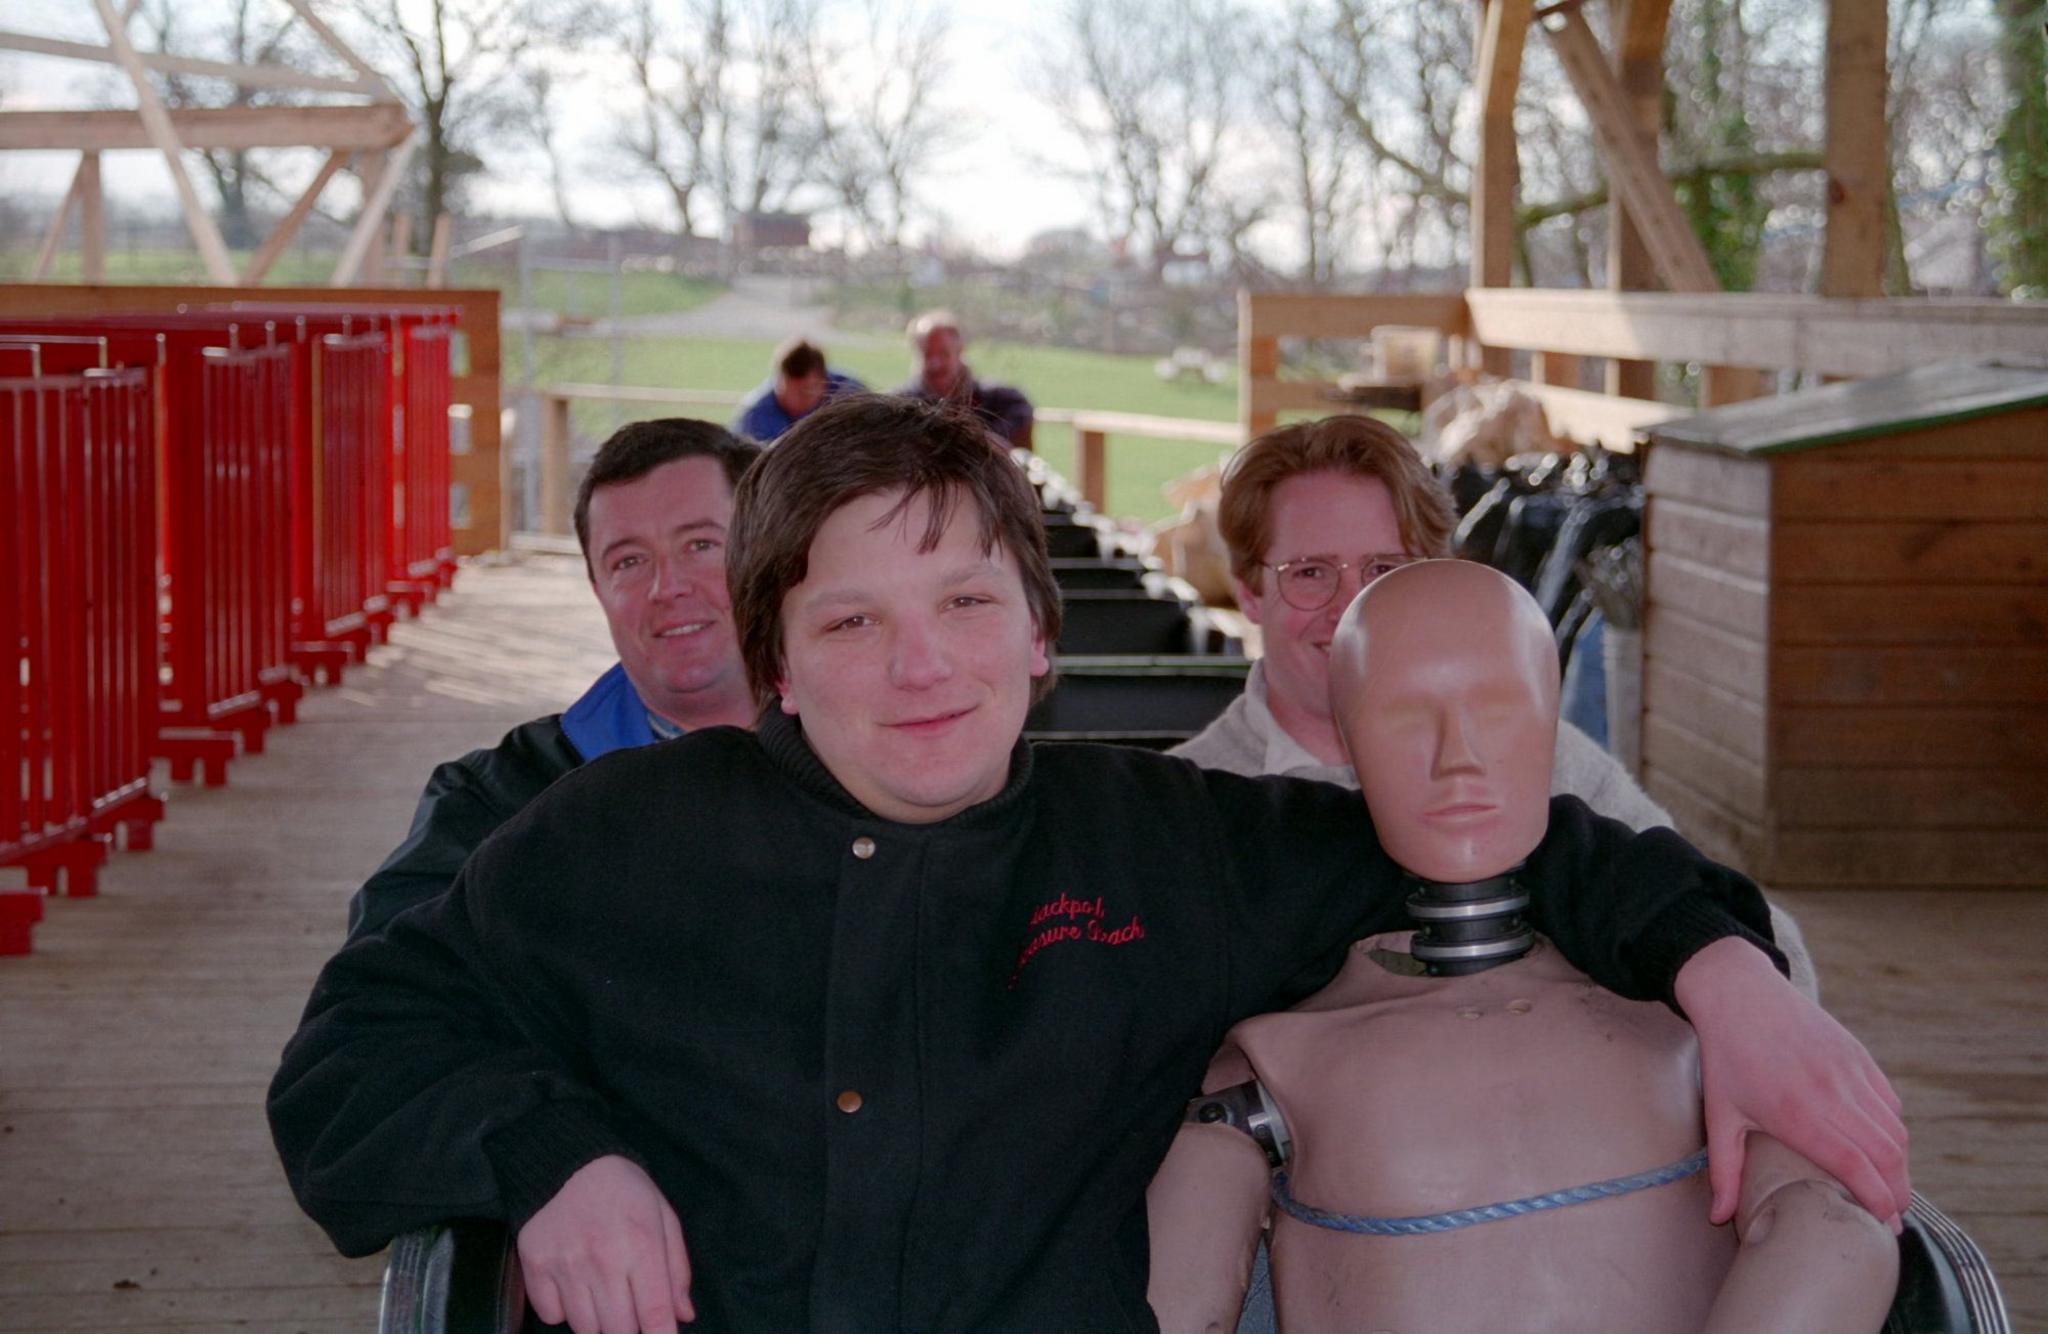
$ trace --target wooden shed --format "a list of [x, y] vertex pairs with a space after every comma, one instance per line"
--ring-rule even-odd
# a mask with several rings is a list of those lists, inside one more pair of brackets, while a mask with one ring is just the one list
[[1642, 748], [1645, 786], [1700, 846], [1774, 888], [2048, 885], [2048, 363], [1953, 363], [1737, 404], [1654, 427], [1646, 463], [1648, 549]]

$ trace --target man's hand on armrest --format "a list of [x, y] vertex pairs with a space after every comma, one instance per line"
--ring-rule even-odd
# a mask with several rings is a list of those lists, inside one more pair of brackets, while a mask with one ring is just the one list
[[1714, 1223], [1734, 1216], [1742, 1177], [1745, 1135], [1752, 1129], [1770, 1134], [1835, 1177], [1870, 1211], [1897, 1232], [1910, 1198], [1906, 1134], [1900, 1100], [1863, 1045], [1820, 1007], [1786, 982], [1765, 954], [1739, 938], [1721, 938], [1694, 954], [1677, 973], [1673, 995], [1695, 1028], [1699, 1041]]
[[567, 1322], [576, 1334], [674, 1334], [678, 1322], [695, 1320], [689, 1293], [690, 1268], [678, 1217], [648, 1174], [624, 1156], [607, 1155], [582, 1166], [517, 1233], [517, 1249], [529, 1302], [546, 1323]]

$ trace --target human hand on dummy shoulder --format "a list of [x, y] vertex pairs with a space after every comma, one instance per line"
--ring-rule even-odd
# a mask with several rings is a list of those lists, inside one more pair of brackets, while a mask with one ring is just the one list
[[1735, 1215], [1744, 1166], [1745, 1136], [1753, 1129], [1769, 1134], [1840, 1181], [1860, 1203], [1897, 1233], [1910, 1197], [1906, 1134], [1900, 1100], [1861, 1042], [1779, 975], [1766, 955], [1741, 939], [1728, 937], [1699, 950], [1678, 972], [1673, 991], [1698, 1035], [1712, 1198], [1711, 1221], [1722, 1223]]
[[529, 1303], [548, 1324], [567, 1322], [575, 1334], [674, 1334], [678, 1322], [695, 1320], [689, 1293], [690, 1269], [678, 1216], [645, 1170], [623, 1156], [607, 1155], [583, 1165], [518, 1232], [517, 1249]]

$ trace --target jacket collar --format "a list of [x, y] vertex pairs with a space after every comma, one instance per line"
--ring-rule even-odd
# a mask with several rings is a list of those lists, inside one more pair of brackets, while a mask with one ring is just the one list
[[[816, 754], [805, 738], [799, 718], [783, 713], [778, 701], [771, 700], [755, 723], [755, 735], [772, 762], [800, 788], [846, 814], [869, 820], [881, 819], [850, 794]], [[903, 829], [967, 828], [1000, 821], [1017, 805], [1030, 781], [1033, 769], [1033, 748], [1020, 737], [1011, 751], [1009, 776], [1002, 790], [993, 797], [934, 824], [906, 824], [890, 821]]]
[[606, 671], [560, 718], [563, 732], [587, 764], [612, 751], [651, 744], [657, 739], [648, 720], [648, 711], [627, 677], [621, 663]]

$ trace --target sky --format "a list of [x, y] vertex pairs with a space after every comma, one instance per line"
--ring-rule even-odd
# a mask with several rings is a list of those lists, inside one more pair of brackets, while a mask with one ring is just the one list
[[[948, 234], [991, 256], [1014, 255], [1040, 230], [1089, 225], [1092, 210], [1085, 191], [1047, 164], [1079, 168], [1081, 157], [1032, 86], [1031, 60], [1019, 55], [1043, 44], [1044, 10], [999, 0], [951, 0], [951, 71], [945, 101], [974, 128], [966, 144], [936, 166], [922, 195], [944, 218]], [[603, 149], [608, 132], [602, 83], [564, 100], [560, 139], [586, 167], [572, 180], [579, 223], [673, 225], [673, 213], [656, 189], [622, 183], [620, 165]], [[133, 106], [133, 94], [112, 67], [24, 54], [0, 53], [0, 107], [11, 110]], [[552, 207], [535, 158], [495, 149], [486, 156], [501, 178], [472, 189], [473, 204], [481, 211], [510, 215], [550, 213]], [[0, 0], [0, 27], [102, 45], [105, 39], [85, 0]], [[155, 153], [128, 152], [108, 157], [104, 176], [113, 209], [127, 201], [169, 214], [177, 207], [169, 173]], [[62, 196], [77, 162], [76, 153], [0, 153], [0, 190], [12, 198]], [[313, 149], [271, 154], [273, 172], [309, 178], [320, 157]], [[346, 201], [353, 191], [345, 176], [329, 189], [329, 201]]]

